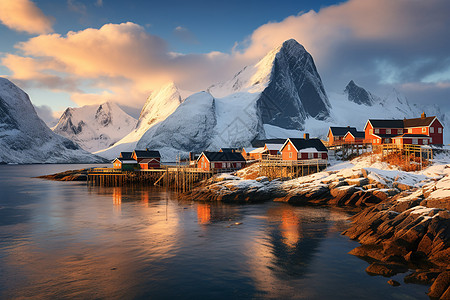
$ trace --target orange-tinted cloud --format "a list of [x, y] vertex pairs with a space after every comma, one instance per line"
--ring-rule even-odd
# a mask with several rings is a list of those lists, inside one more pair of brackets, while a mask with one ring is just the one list
[[44, 15], [44, 14], [35, 4], [35, 3], [29, 0], [0, 0], [0, 21], [6, 26], [17, 31], [23, 31], [32, 34], [45, 34], [53, 31], [52, 26], [52, 22], [50, 18]]

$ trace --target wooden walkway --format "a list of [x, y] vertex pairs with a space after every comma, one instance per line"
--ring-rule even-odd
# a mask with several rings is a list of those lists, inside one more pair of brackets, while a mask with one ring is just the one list
[[189, 190], [197, 183], [205, 179], [211, 178], [216, 173], [214, 172], [203, 171], [196, 168], [176, 167], [169, 167], [165, 167], [160, 169], [152, 169], [133, 171], [126, 171], [110, 168], [95, 168], [87, 173], [87, 182], [91, 185], [112, 186], [135, 185], [150, 185], [174, 188], [181, 191], [185, 191]]
[[314, 173], [319, 172], [327, 167], [328, 161], [321, 159], [312, 159], [310, 160], [299, 160], [295, 161], [275, 160], [262, 160], [260, 163], [260, 176], [266, 176], [271, 180], [276, 178], [280, 178], [284, 177], [289, 178], [296, 178], [301, 176], [305, 176]]

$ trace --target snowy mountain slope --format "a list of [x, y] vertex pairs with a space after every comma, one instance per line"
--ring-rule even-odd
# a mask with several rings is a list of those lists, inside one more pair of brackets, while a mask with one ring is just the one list
[[107, 102], [100, 105], [88, 105], [78, 108], [67, 108], [60, 118], [58, 124], [51, 129], [56, 133], [70, 139], [75, 142], [84, 149], [90, 152], [94, 152], [108, 147], [121, 139], [135, 128], [137, 120], [126, 114], [116, 103]]
[[128, 134], [111, 146], [105, 149], [94, 152], [96, 154], [109, 159], [115, 158], [121, 151], [131, 151], [135, 149], [137, 143], [147, 130], [153, 126], [164, 120], [173, 113], [176, 109], [183, 101], [179, 91], [172, 82], [161, 88], [158, 92], [149, 96], [141, 111], [139, 119], [135, 127]]
[[101, 158], [91, 154], [83, 150], [77, 145], [71, 141], [52, 132], [38, 116], [27, 94], [11, 82], [4, 78], [0, 78], [0, 161], [11, 163], [73, 163], [104, 162]]
[[[253, 138], [262, 139], [266, 137], [265, 124], [290, 130], [295, 129], [303, 129], [307, 118], [323, 120], [329, 117], [330, 111], [330, 105], [312, 58], [300, 44], [293, 40], [288, 40], [270, 52], [257, 64], [245, 68], [234, 76], [232, 80], [211, 86], [208, 91], [192, 95], [168, 118], [147, 131], [137, 144], [137, 148], [165, 149], [162, 154], [164, 159], [173, 160], [172, 153], [185, 153], [189, 151], [217, 150], [223, 147], [238, 147], [250, 145]], [[196, 100], [200, 97], [214, 103], [212, 107], [204, 101]], [[197, 117], [199, 112], [203, 118]], [[205, 128], [200, 131], [196, 128]]]

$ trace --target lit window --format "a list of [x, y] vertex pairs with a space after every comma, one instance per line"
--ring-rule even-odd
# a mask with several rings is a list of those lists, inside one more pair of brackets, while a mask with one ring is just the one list
[[412, 128], [409, 128], [408, 131], [408, 133], [412, 133]]
[[373, 129], [370, 129], [369, 132], [369, 134], [373, 134]]
[[391, 134], [391, 129], [386, 129], [386, 134]]
[[442, 128], [438, 128], [438, 133], [442, 133]]

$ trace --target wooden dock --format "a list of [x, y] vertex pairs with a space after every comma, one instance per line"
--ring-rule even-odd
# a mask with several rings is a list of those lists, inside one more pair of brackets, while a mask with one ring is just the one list
[[286, 177], [287, 178], [296, 178], [301, 176], [305, 176], [314, 173], [319, 172], [327, 167], [328, 161], [323, 159], [314, 159], [310, 160], [294, 160], [290, 161], [284, 160], [262, 160], [260, 163], [260, 176], [265, 176], [272, 180], [276, 178]]
[[87, 174], [87, 181], [89, 185], [110, 186], [137, 185], [150, 185], [174, 188], [183, 192], [191, 189], [196, 184], [201, 181], [212, 177], [216, 172], [203, 171], [196, 168], [166, 166], [159, 169], [150, 169], [131, 171], [123, 171], [119, 169], [107, 168], [92, 168]]

